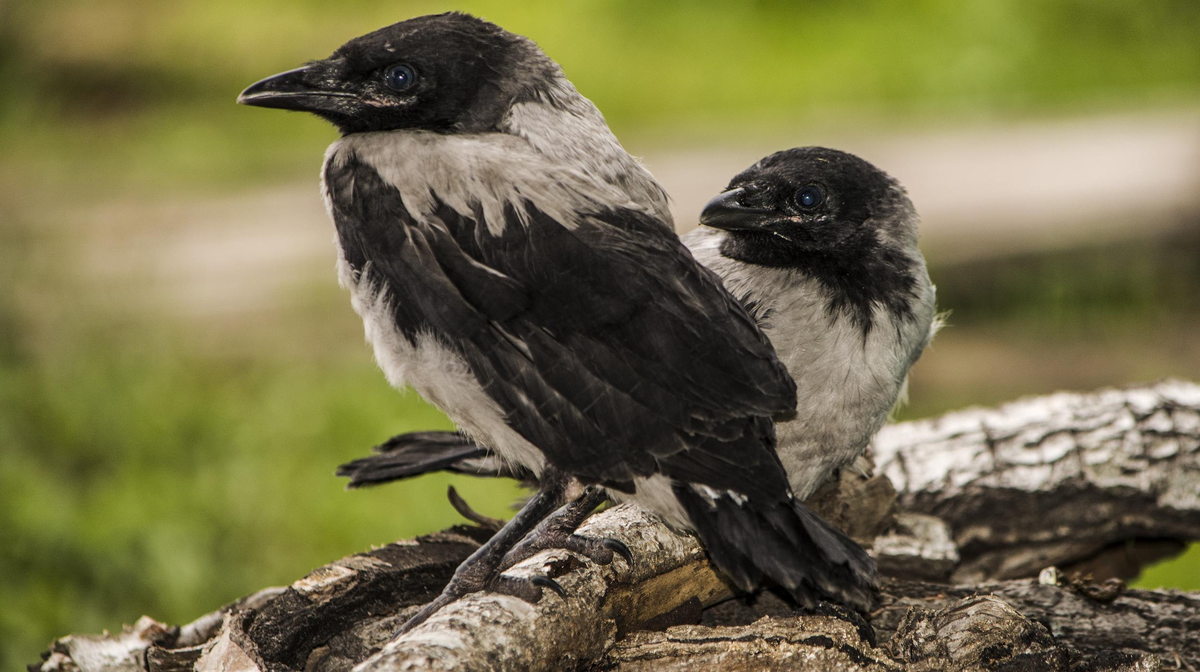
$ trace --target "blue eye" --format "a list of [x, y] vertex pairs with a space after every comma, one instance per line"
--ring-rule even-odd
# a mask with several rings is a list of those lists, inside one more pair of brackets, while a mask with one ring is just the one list
[[415, 72], [411, 66], [401, 64], [393, 66], [387, 70], [384, 80], [385, 85], [398, 92], [403, 92], [409, 90], [415, 85], [417, 77]]
[[821, 204], [824, 199], [824, 194], [818, 187], [810, 185], [800, 190], [796, 195], [796, 201], [802, 208], [812, 208]]

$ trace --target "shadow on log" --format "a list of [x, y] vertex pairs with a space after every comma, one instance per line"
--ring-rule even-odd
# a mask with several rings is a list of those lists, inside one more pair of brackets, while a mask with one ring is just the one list
[[[390, 633], [414, 610], [437, 593], [456, 567], [490, 532], [466, 527], [393, 544], [322, 567], [288, 587], [264, 590], [183, 627], [164, 625], [146, 617], [117, 635], [73, 635], [57, 640], [34, 670], [485, 670], [817, 669], [940, 670], [948, 669], [1105, 670], [1200, 669], [1200, 595], [1169, 591], [1122, 590], [1123, 584], [1044, 569], [1102, 557], [1111, 546], [1146, 537], [1175, 546], [1200, 536], [1200, 386], [1170, 381], [1147, 387], [1028, 399], [991, 410], [972, 410], [886, 428], [874, 444], [879, 476], [844, 476], [809, 501], [874, 550], [887, 579], [878, 608], [866, 618], [831, 605], [800, 613], [771, 592], [736, 599], [691, 536], [676, 534], [636, 508], [618, 505], [591, 517], [582, 533], [620, 538], [633, 551], [635, 562], [599, 566], [566, 551], [545, 551], [510, 571], [550, 573], [567, 589], [566, 600], [550, 593], [535, 605], [504, 595], [480, 593], [451, 604], [417, 628], [393, 640]], [[1125, 558], [1125, 572], [1145, 558]]]

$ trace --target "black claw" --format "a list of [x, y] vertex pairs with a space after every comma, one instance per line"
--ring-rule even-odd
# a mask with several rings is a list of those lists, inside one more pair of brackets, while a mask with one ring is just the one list
[[549, 588], [555, 592], [563, 599], [567, 599], [567, 594], [564, 588], [555, 580], [545, 576], [540, 575], [536, 575], [530, 579], [530, 583], [541, 588]]
[[632, 554], [628, 546], [619, 540], [614, 538], [604, 538], [601, 543], [603, 547], [621, 556], [625, 560], [628, 565], [632, 567], [633, 563], [633, 559]]

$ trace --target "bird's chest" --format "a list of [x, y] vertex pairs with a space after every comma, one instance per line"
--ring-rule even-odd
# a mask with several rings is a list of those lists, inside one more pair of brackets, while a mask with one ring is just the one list
[[873, 327], [866, 333], [846, 315], [830, 311], [828, 293], [818, 282], [788, 270], [741, 266], [724, 270], [725, 284], [737, 296], [752, 306], [776, 352], [796, 382], [799, 392], [795, 417], [777, 424], [781, 454], [800, 443], [820, 445], [822, 451], [855, 452], [885, 419], [903, 383], [906, 367], [896, 325], [882, 310], [876, 310]]
[[433, 247], [429, 227], [438, 225], [427, 217], [419, 220], [411, 215], [402, 193], [370, 167], [332, 150], [323, 172], [323, 195], [336, 229], [337, 271], [340, 284], [349, 292], [352, 306], [363, 322], [365, 337], [389, 383], [398, 389], [411, 388], [448, 415], [462, 430], [498, 452], [503, 457], [539, 474], [544, 460], [539, 452], [507, 425], [506, 415], [459, 348], [463, 341], [480, 333], [482, 320], [447, 280]]
[[328, 157], [323, 172], [323, 191], [327, 207], [336, 231], [339, 282], [351, 292], [356, 311], [367, 320], [368, 314], [379, 313], [378, 317], [414, 344], [420, 334], [437, 334], [450, 343], [479, 332], [486, 322], [471, 306], [447, 268], [468, 267], [474, 265], [454, 239], [456, 233], [471, 237], [472, 230], [458, 230], [475, 224], [447, 209], [444, 218], [426, 203], [414, 203], [408, 191], [431, 193], [416, 174], [386, 175], [358, 152], [344, 147]]
[[776, 268], [743, 263], [723, 256], [720, 251], [721, 233], [699, 228], [685, 238], [697, 259], [720, 275], [726, 288], [749, 308], [798, 386], [798, 406], [794, 418], [777, 424], [781, 455], [803, 443], [852, 452], [876, 430], [896, 399], [908, 366], [909, 327], [898, 324], [883, 309], [874, 308], [872, 329], [866, 334], [849, 316], [830, 311], [830, 293], [821, 283], [796, 269]]
[[908, 366], [908, 353], [902, 346], [902, 332], [890, 317], [877, 310], [872, 328], [865, 335], [860, 327], [844, 316], [834, 319], [825, 313], [824, 305], [814, 306], [803, 300], [779, 309], [767, 332], [800, 390], [796, 412], [792, 418], [777, 423], [778, 452], [788, 472], [793, 491], [800, 497], [807, 497], [835, 470], [861, 455], [871, 437], [884, 423], [903, 386]]
[[888, 317], [879, 314], [872, 329], [865, 334], [860, 327], [845, 316], [829, 315], [826, 302], [816, 291], [792, 293], [776, 300], [764, 330], [801, 391], [798, 398], [796, 422], [805, 424], [805, 429], [840, 435], [852, 440], [852, 435], [874, 432], [876, 419], [884, 417], [895, 399], [904, 376], [905, 363], [901, 361], [897, 332]]

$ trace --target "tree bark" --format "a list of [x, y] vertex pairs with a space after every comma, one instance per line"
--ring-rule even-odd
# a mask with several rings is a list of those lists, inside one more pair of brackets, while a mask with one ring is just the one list
[[1176, 545], [1200, 536], [1200, 386], [1170, 381], [1146, 387], [1024, 400], [992, 410], [972, 410], [886, 428], [874, 442], [880, 476], [843, 475], [810, 502], [872, 549], [887, 576], [878, 608], [865, 618], [832, 605], [801, 614], [771, 591], [737, 599], [692, 537], [675, 533], [633, 506], [616, 506], [591, 517], [580, 533], [621, 538], [635, 555], [632, 567], [619, 558], [603, 567], [566, 551], [546, 551], [512, 569], [509, 574], [549, 573], [567, 590], [565, 600], [550, 592], [534, 605], [506, 595], [483, 593], [460, 599], [399, 639], [390, 636], [406, 617], [440, 590], [455, 568], [490, 532], [464, 526], [339, 560], [284, 588], [267, 589], [179, 628], [144, 617], [119, 635], [72, 635], [56, 641], [37, 670], [392, 670], [731, 669], [1044, 669], [1048, 670], [1200, 668], [1200, 595], [1168, 591], [1122, 591], [1122, 584], [1045, 570], [1039, 579], [1001, 580], [1034, 575], [1049, 565], [1070, 566], [1115, 544], [1147, 536]]
[[[1200, 538], [1200, 386], [1178, 381], [1165, 381], [1145, 387], [1107, 390], [1087, 395], [1064, 393], [1018, 401], [993, 409], [973, 409], [926, 420], [884, 427], [872, 444], [877, 464], [898, 490], [900, 511], [936, 516], [948, 525], [961, 560], [949, 578], [956, 583], [1034, 576], [1044, 566], [1074, 564], [1131, 540], [1192, 540]], [[1132, 558], [1125, 574], [1136, 575], [1142, 558]]]

